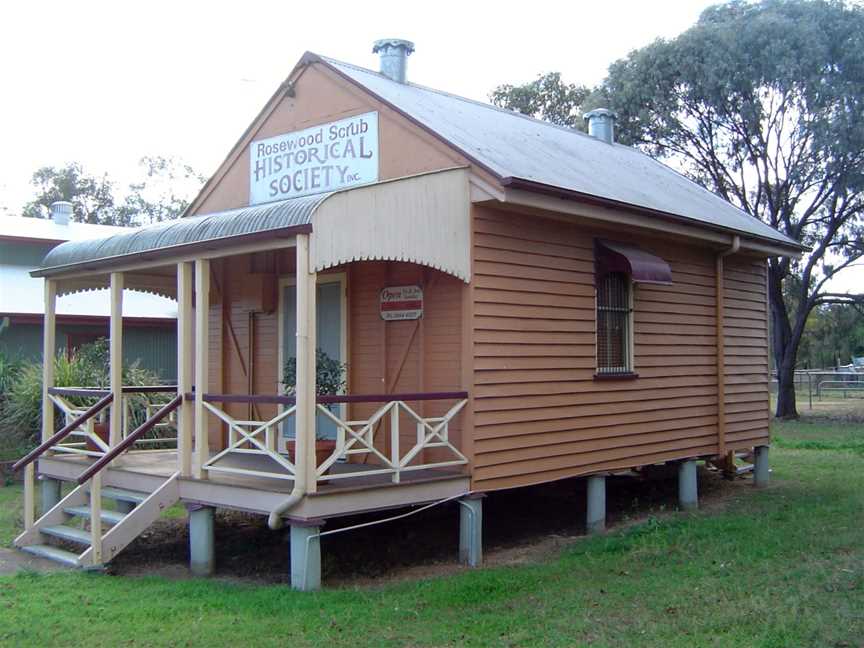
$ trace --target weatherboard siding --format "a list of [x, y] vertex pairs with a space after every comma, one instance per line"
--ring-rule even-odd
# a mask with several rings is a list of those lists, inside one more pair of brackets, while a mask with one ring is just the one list
[[[714, 251], [622, 234], [598, 233], [577, 225], [478, 207], [474, 212], [474, 487], [479, 490], [503, 488], [693, 456], [715, 454], [718, 448]], [[671, 266], [674, 283], [669, 286], [637, 285], [634, 296], [635, 371], [640, 377], [632, 380], [595, 381], [595, 326], [593, 237], [597, 235], [633, 242], [663, 257]], [[766, 398], [765, 347], [756, 347], [756, 358], [737, 333], [727, 337], [727, 418], [733, 431], [733, 446], [767, 437]], [[727, 319], [753, 333], [765, 330], [764, 274], [759, 275], [759, 263], [735, 264], [727, 290]]]
[[725, 320], [726, 432], [728, 450], [743, 449], [768, 443], [770, 410], [768, 350], [767, 270], [764, 259], [727, 259], [724, 266]]

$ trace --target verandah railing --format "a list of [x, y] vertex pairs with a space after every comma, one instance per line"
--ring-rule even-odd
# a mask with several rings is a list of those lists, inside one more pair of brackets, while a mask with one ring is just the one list
[[[108, 450], [105, 404], [98, 412], [79, 420], [89, 406], [74, 403], [112, 397], [111, 392], [107, 389], [87, 387], [55, 387], [48, 390], [48, 397], [59, 411], [66, 425], [78, 421], [63, 439], [49, 447], [52, 451], [62, 454], [75, 454], [99, 458]], [[123, 405], [121, 409], [123, 416], [121, 427], [121, 441], [142, 424], [148, 420], [178, 392], [176, 386], [164, 385], [149, 386], [128, 386], [122, 388]], [[147, 448], [159, 449], [176, 448], [176, 416], [174, 412], [149, 430], [150, 434], [139, 439], [136, 443], [140, 449]]]
[[[440, 392], [375, 395], [338, 395], [317, 397], [317, 410], [336, 427], [335, 446], [331, 453], [316, 466], [316, 478], [318, 482], [374, 475], [390, 475], [393, 483], [400, 483], [403, 473], [468, 464], [468, 460], [450, 440], [450, 424], [467, 403], [467, 392]], [[295, 398], [288, 396], [205, 394], [203, 398], [204, 409], [228, 426], [228, 445], [202, 465], [205, 471], [293, 480], [296, 467], [289, 457], [279, 452], [277, 442], [282, 424], [296, 413]], [[283, 410], [268, 421], [234, 419], [219, 406], [231, 403], [280, 405]], [[357, 419], [344, 419], [332, 410], [332, 406], [353, 403], [381, 404], [369, 417]], [[281, 470], [267, 470], [232, 464], [223, 460], [232, 454], [265, 456], [270, 458]], [[446, 412], [438, 416], [423, 416], [407, 403], [420, 401], [456, 401]], [[414, 427], [411, 444], [406, 445], [402, 437], [400, 424], [403, 414]], [[424, 450], [438, 449], [450, 458], [422, 461]], [[341, 462], [353, 455], [365, 455], [373, 460], [374, 464]], [[389, 422], [389, 448], [380, 440], [385, 420]], [[342, 463], [337, 471], [331, 470], [337, 462]]]

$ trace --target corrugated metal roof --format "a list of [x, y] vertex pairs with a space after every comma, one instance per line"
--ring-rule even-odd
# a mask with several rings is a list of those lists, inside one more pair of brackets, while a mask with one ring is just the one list
[[333, 68], [441, 137], [502, 180], [518, 179], [677, 216], [685, 219], [800, 248], [798, 243], [693, 182], [674, 170], [633, 148], [618, 144], [610, 144], [575, 130], [556, 126], [507, 110], [410, 83], [398, 83], [376, 72], [324, 57], [317, 57]]
[[170, 250], [201, 243], [213, 243], [222, 240], [287, 229], [311, 224], [314, 211], [331, 193], [294, 198], [273, 203], [217, 212], [159, 223], [99, 239], [67, 242], [56, 247], [46, 255], [36, 276], [51, 275], [52, 271], [70, 266], [134, 255], [145, 255], [149, 252]]

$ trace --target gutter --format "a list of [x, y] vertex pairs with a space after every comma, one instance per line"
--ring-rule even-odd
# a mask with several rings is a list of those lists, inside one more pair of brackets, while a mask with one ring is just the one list
[[716, 308], [715, 322], [716, 338], [716, 372], [717, 378], [718, 456], [722, 457], [726, 456], [725, 364], [725, 332], [724, 319], [725, 315], [724, 274], [724, 258], [740, 251], [741, 243], [740, 236], [735, 235], [730, 247], [718, 253], [715, 262], [715, 288], [716, 294], [715, 298]]
[[[507, 189], [521, 190], [536, 194], [544, 195], [564, 200], [576, 201], [598, 207], [625, 211], [675, 224], [685, 225], [700, 229], [712, 231], [739, 238], [741, 234], [737, 230], [719, 225], [708, 223], [668, 212], [660, 211], [590, 194], [560, 188], [545, 184], [510, 176], [499, 180], [500, 184]], [[809, 248], [791, 240], [787, 241], [768, 239], [754, 235], [752, 236], [760, 241], [744, 241], [743, 248], [774, 255], [791, 256], [799, 257], [802, 252], [809, 251]]]

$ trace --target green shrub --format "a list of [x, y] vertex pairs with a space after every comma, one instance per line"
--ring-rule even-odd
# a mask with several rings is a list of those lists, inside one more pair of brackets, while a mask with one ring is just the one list
[[[319, 347], [316, 351], [316, 394], [321, 395], [335, 395], [341, 393], [346, 385], [346, 365], [330, 356]], [[290, 358], [285, 362], [283, 377], [283, 384], [285, 388], [285, 394], [294, 395], [296, 390], [296, 358]]]
[[5, 351], [0, 351], [0, 411], [2, 411], [3, 404], [18, 374], [20, 373], [23, 363], [20, 359], [10, 356]]
[[[13, 447], [29, 446], [35, 443], [41, 431], [42, 405], [42, 362], [29, 361], [24, 363], [18, 371], [9, 391], [0, 425], [0, 446]], [[55, 370], [55, 387], [85, 387], [108, 388], [109, 381], [108, 343], [104, 338], [83, 346], [72, 354], [58, 353], [54, 360]], [[137, 361], [123, 370], [123, 386], [153, 385], [159, 381], [156, 375], [140, 367]], [[152, 396], [141, 394], [130, 397], [132, 408], [132, 424], [139, 424], [145, 420], [145, 405]], [[67, 397], [68, 401], [77, 407], [85, 407], [95, 403], [96, 399], [92, 397]], [[61, 419], [59, 410], [55, 410], [55, 429], [59, 429]]]

